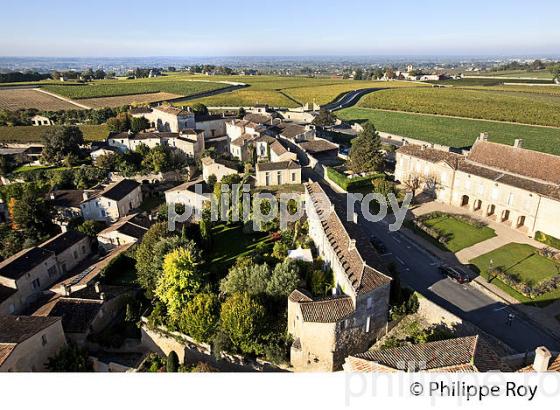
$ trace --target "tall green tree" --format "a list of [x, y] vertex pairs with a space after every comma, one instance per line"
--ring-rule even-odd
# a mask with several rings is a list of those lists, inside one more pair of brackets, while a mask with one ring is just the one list
[[155, 294], [166, 306], [169, 318], [173, 322], [177, 323], [180, 318], [181, 311], [185, 307], [187, 302], [202, 288], [204, 281], [204, 276], [200, 269], [201, 258], [200, 253], [196, 248], [194, 242], [190, 241], [188, 245], [170, 252], [164, 259], [163, 266], [163, 271], [158, 281]]
[[130, 120], [130, 128], [131, 132], [136, 133], [143, 131], [148, 128], [150, 127], [150, 122], [144, 117], [132, 117]]
[[276, 297], [287, 297], [291, 292], [297, 288], [300, 282], [299, 270], [296, 263], [292, 261], [287, 260], [277, 264], [273, 270], [270, 280], [267, 285], [267, 294]]
[[246, 293], [236, 293], [228, 298], [222, 305], [220, 316], [220, 325], [222, 330], [229, 338], [233, 347], [244, 353], [251, 354], [257, 354], [262, 352], [262, 334], [265, 327], [265, 322], [266, 312], [264, 307], [255, 299]]
[[13, 221], [18, 230], [22, 231], [26, 240], [30, 243], [35, 243], [41, 241], [54, 232], [56, 228], [52, 221], [54, 216], [54, 210], [51, 204], [43, 198], [40, 191], [28, 188], [24, 190], [20, 199], [16, 200], [16, 204], [13, 209]]
[[381, 142], [379, 134], [372, 123], [368, 121], [364, 126], [362, 131], [353, 139], [349, 159], [349, 168], [356, 173], [366, 172], [366, 173], [378, 171], [381, 167], [383, 163], [383, 155], [381, 151]]
[[220, 282], [220, 291], [226, 294], [243, 293], [247, 293], [253, 295], [265, 294], [267, 289], [267, 284], [270, 279], [271, 272], [269, 266], [266, 264], [257, 265], [249, 258], [240, 258], [236, 263], [229, 271], [227, 276]]
[[80, 152], [80, 145], [84, 143], [82, 130], [75, 126], [53, 126], [48, 128], [43, 135], [44, 149], [43, 147], [42, 158], [45, 162], [53, 164], [60, 164], [69, 155], [79, 156]]
[[152, 298], [161, 272], [163, 262], [161, 260], [159, 271], [154, 272], [153, 266], [154, 256], [154, 249], [157, 243], [162, 239], [168, 237], [169, 233], [166, 222], [162, 222], [154, 224], [150, 227], [143, 237], [142, 242], [137, 246], [135, 254], [137, 277], [138, 282], [146, 292], [147, 298]]
[[199, 342], [209, 342], [214, 334], [217, 328], [219, 318], [220, 306], [217, 296], [209, 292], [196, 294], [188, 303], [183, 312], [179, 325], [182, 330]]
[[336, 122], [337, 118], [333, 113], [328, 110], [321, 108], [318, 114], [314, 119], [312, 123], [315, 125], [325, 127], [334, 125]]
[[93, 364], [89, 358], [89, 355], [86, 349], [83, 349], [72, 343], [64, 347], [53, 357], [49, 358], [46, 367], [52, 372], [93, 372]]

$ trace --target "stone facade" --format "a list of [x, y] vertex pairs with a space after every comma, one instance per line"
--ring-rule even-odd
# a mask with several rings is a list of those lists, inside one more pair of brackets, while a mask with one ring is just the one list
[[293, 161], [285, 161], [281, 162], [275, 162], [257, 163], [256, 170], [256, 186], [274, 186], [286, 184], [301, 184], [301, 166]]
[[355, 224], [343, 222], [321, 188], [317, 183], [306, 184], [305, 200], [306, 210], [309, 223], [309, 234], [316, 246], [319, 254], [325, 262], [325, 268], [333, 269], [334, 285], [331, 297], [316, 299], [300, 291], [295, 291], [290, 295], [288, 305], [288, 331], [294, 339], [290, 355], [291, 364], [296, 370], [309, 371], [334, 371], [340, 369], [347, 355], [367, 350], [386, 330], [388, 316], [390, 284], [391, 279], [380, 270], [383, 266], [368, 240]]
[[[556, 217], [560, 211], [560, 190], [558, 186], [560, 172], [553, 164], [560, 163], [560, 157], [522, 149], [520, 140], [514, 148], [487, 142], [484, 133], [473, 148], [475, 156], [472, 152], [465, 156], [423, 147], [405, 146], [397, 151], [396, 162], [395, 179], [403, 183], [415, 179], [420, 183], [420, 190], [428, 192], [438, 201], [470, 210], [474, 215], [504, 223], [532, 237], [538, 230], [555, 237], [560, 237], [560, 226]], [[551, 168], [551, 173], [555, 172], [559, 175], [538, 175], [533, 171], [542, 166]], [[512, 163], [526, 162], [525, 167], [505, 169], [509, 156]], [[484, 151], [491, 152], [497, 162], [492, 166], [493, 158]]]
[[126, 215], [131, 211], [141, 205], [142, 201], [142, 193], [140, 184], [134, 181], [126, 179], [110, 185], [104, 190], [84, 200], [80, 206], [83, 218], [100, 221], [113, 222]]

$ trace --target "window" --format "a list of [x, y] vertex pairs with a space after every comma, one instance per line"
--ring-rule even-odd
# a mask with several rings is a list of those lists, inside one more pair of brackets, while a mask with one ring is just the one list
[[78, 259], [78, 255], [79, 256], [77, 251], [76, 250], [74, 252], [73, 251], [74, 259]]
[[52, 277], [56, 275], [56, 266], [53, 266], [51, 267], [47, 270], [49, 278], [50, 277]]
[[44, 347], [47, 343], [47, 340], [46, 335], [42, 335], [42, 344]]
[[282, 175], [281, 171], [278, 171], [277, 174], [277, 184], [280, 185], [282, 184]]
[[292, 173], [292, 179], [291, 177], [292, 182], [295, 182], [296, 180], [296, 173], [294, 173], [296, 172]]
[[32, 288], [35, 289], [39, 288], [40, 286], [40, 281], [38, 277], [37, 279], [33, 280], [32, 283]]

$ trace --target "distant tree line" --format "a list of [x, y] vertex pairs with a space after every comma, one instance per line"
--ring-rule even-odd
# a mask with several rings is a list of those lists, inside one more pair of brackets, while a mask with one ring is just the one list
[[40, 81], [49, 78], [49, 74], [42, 74], [34, 71], [32, 72], [16, 72], [0, 73], [0, 83], [22, 82], [35, 81]]

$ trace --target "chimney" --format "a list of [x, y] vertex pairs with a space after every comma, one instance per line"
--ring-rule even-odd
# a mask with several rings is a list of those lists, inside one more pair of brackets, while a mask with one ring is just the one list
[[55, 199], [55, 195], [54, 192], [50, 192], [50, 199], [53, 200]]
[[83, 191], [83, 195], [82, 193], [83, 199], [84, 201], [88, 199], [89, 197], [89, 195], [87, 191]]
[[348, 251], [351, 251], [356, 249], [356, 240], [354, 239], [350, 239], [350, 241], [348, 247]]
[[100, 287], [100, 282], [98, 281], [96, 282], [95, 282], [94, 286], [95, 292], [99, 294], [101, 292]]
[[102, 301], [106, 300], [106, 294], [104, 292], [100, 292], [102, 293], [99, 293], [100, 300], [104, 300]]
[[519, 139], [519, 138], [514, 140], [514, 148], [522, 148], [523, 144], [523, 139]]
[[548, 370], [549, 362], [552, 356], [550, 351], [544, 346], [541, 346], [535, 349], [535, 356], [533, 365], [533, 369], [537, 372], [545, 372]]
[[479, 137], [479, 141], [488, 141], [488, 132], [482, 132]]

